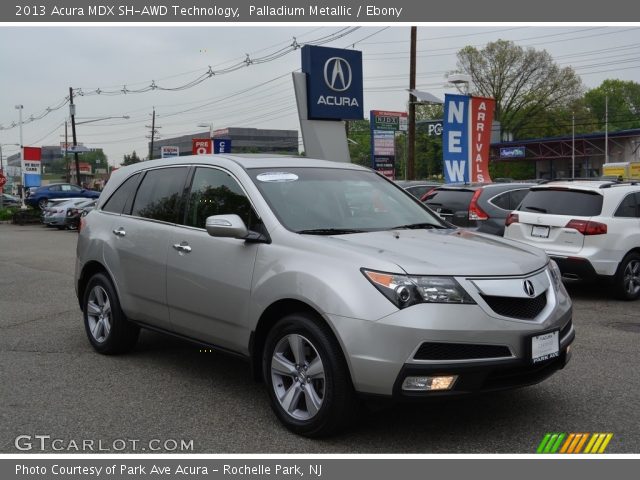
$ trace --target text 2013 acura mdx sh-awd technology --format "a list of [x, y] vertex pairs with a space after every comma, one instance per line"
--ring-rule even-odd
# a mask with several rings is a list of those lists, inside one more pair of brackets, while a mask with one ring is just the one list
[[256, 378], [264, 380], [274, 412], [289, 429], [306, 436], [320, 436], [334, 431], [350, 420], [360, 399], [367, 396], [416, 399], [496, 390], [536, 384], [565, 366], [574, 336], [571, 304], [556, 265], [539, 249], [498, 238], [452, 228], [416, 199], [371, 170], [350, 164], [288, 157], [214, 155], [149, 161], [116, 170], [100, 198], [98, 207], [82, 219], [77, 249], [76, 287], [89, 340], [98, 353], [112, 354], [132, 349], [141, 327], [161, 331], [248, 357]]

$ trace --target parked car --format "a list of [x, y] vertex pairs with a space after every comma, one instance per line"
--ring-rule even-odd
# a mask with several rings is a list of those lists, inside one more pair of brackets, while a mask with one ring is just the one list
[[16, 196], [5, 193], [2, 193], [2, 206], [7, 207], [20, 206], [22, 203], [20, 198]]
[[480, 232], [503, 236], [505, 221], [511, 211], [515, 209], [533, 184], [517, 183], [494, 183], [492, 184], [460, 184], [444, 185], [432, 190], [423, 197], [424, 203], [431, 208], [445, 220], [457, 226], [475, 229]]
[[38, 188], [26, 198], [25, 202], [32, 207], [37, 207], [43, 209], [47, 204], [50, 199], [69, 198], [78, 197], [91, 198], [95, 199], [100, 196], [100, 192], [91, 190], [83, 189], [76, 185], [62, 183], [58, 184], [53, 184], [42, 186]]
[[615, 296], [631, 301], [640, 298], [640, 185], [601, 181], [552, 182], [532, 188], [516, 211], [512, 212], [506, 222], [505, 237], [544, 249], [558, 264], [563, 276], [570, 279], [607, 280], [612, 284]]
[[97, 203], [97, 200], [93, 200], [89, 199], [91, 200], [86, 200], [82, 203], [68, 208], [66, 212], [65, 223], [66, 228], [73, 230], [78, 230], [80, 226], [80, 219], [94, 209]]
[[441, 183], [419, 180], [411, 181], [401, 180], [394, 182], [399, 186], [404, 189], [415, 197], [420, 198], [433, 189], [437, 187], [442, 185]]
[[81, 208], [92, 203], [96, 203], [94, 199], [80, 198], [72, 198], [70, 199], [61, 199], [48, 202], [47, 206], [42, 210], [43, 214], [42, 220], [45, 225], [57, 227], [58, 229], [63, 230], [67, 228], [67, 212], [71, 209]]
[[202, 155], [149, 161], [121, 168], [113, 174], [96, 208], [85, 217], [78, 237], [75, 285], [88, 339], [95, 350], [106, 355], [124, 352], [134, 348], [140, 327], [165, 332], [247, 358], [257, 379], [264, 381], [275, 415], [292, 431], [309, 436], [327, 435], [345, 425], [357, 410], [356, 394], [415, 400], [512, 388], [538, 383], [566, 365], [574, 335], [571, 302], [556, 267], [539, 248], [450, 227], [415, 198], [371, 170], [348, 163], [275, 156]]

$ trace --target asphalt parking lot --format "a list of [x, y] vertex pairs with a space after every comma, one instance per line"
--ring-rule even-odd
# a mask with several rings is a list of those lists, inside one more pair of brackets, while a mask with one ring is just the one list
[[76, 233], [37, 226], [0, 225], [0, 453], [20, 453], [13, 444], [19, 435], [49, 435], [69, 442], [90, 439], [112, 445], [115, 439], [157, 440], [193, 440], [193, 452], [212, 453], [533, 453], [546, 432], [613, 432], [607, 453], [640, 453], [640, 369], [640, 302], [628, 303], [612, 300], [599, 287], [576, 284], [568, 286], [574, 301], [574, 322], [577, 332], [572, 361], [564, 370], [537, 386], [509, 392], [425, 404], [388, 407], [366, 412], [348, 432], [330, 439], [310, 440], [295, 436], [280, 426], [270, 409], [264, 387], [251, 380], [248, 365], [223, 354], [201, 352], [197, 346], [155, 333], [143, 332], [135, 352], [121, 357], [106, 357], [93, 352], [86, 338], [73, 286]]

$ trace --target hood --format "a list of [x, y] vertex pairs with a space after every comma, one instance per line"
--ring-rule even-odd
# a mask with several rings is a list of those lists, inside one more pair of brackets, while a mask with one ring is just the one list
[[[545, 266], [548, 260], [546, 255], [542, 250], [498, 237], [460, 229], [454, 230], [396, 230], [321, 237], [331, 242], [340, 242], [343, 248], [360, 254], [365, 253], [396, 264], [409, 274], [418, 275], [489, 276], [500, 276], [523, 275], [537, 270]], [[374, 264], [361, 266], [375, 268]]]

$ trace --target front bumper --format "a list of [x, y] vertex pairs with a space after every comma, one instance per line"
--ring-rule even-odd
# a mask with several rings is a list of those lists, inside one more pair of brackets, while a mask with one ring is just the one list
[[[386, 396], [398, 396], [398, 389], [408, 372], [426, 373], [457, 374], [461, 376], [448, 394], [465, 393], [507, 388], [536, 383], [563, 366], [568, 359], [566, 348], [573, 340], [575, 333], [571, 323], [572, 313], [571, 303], [563, 287], [556, 292], [552, 305], [534, 320], [518, 320], [487, 313], [486, 308], [479, 305], [420, 304], [396, 312], [377, 321], [363, 320], [332, 315], [327, 315], [345, 354], [355, 388], [358, 393]], [[468, 345], [476, 348], [501, 349], [505, 354], [486, 358], [479, 356], [463, 359], [419, 359], [418, 350], [424, 342]], [[550, 362], [544, 369], [530, 369], [530, 336], [560, 329], [560, 358]], [[512, 369], [520, 379], [507, 382], [495, 380], [502, 374], [507, 375]], [[443, 395], [433, 391], [425, 395]]]

